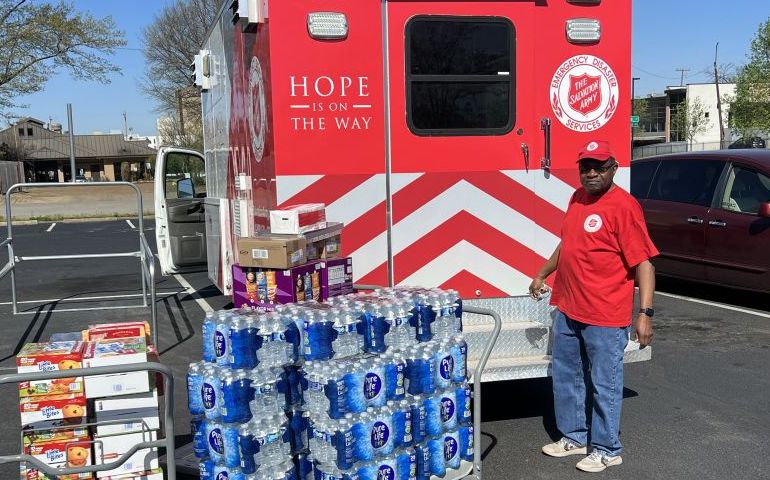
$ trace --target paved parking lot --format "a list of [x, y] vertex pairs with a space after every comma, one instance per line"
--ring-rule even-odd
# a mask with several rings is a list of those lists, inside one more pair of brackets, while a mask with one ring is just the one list
[[[598, 475], [611, 479], [665, 479], [770, 478], [770, 457], [761, 453], [770, 440], [770, 375], [766, 372], [770, 361], [770, 309], [767, 297], [663, 281], [656, 302], [656, 333], [652, 361], [627, 366], [623, 420], [624, 464]], [[77, 330], [91, 323], [150, 317], [145, 308], [61, 313], [60, 308], [139, 302], [138, 260], [131, 259], [109, 260], [30, 262], [19, 266], [18, 287], [26, 315], [11, 315], [9, 280], [0, 281], [0, 319], [3, 323], [0, 339], [0, 372], [14, 372], [14, 355], [25, 342], [46, 340], [52, 333]], [[554, 459], [543, 456], [539, 448], [556, 436], [548, 378], [483, 385], [483, 442], [485, 479], [566, 479], [586, 477], [573, 467], [578, 458]], [[190, 442], [184, 381], [187, 363], [200, 358], [200, 325], [204, 313], [201, 304], [216, 309], [229, 305], [202, 272], [157, 280], [160, 349], [163, 362], [171, 366], [175, 374], [177, 446]], [[42, 224], [15, 228], [16, 255], [48, 255], [70, 253], [98, 253], [137, 250], [136, 220], [111, 222]], [[15, 392], [6, 386], [0, 396], [0, 414], [9, 419], [0, 437], [0, 452], [10, 453], [18, 447], [18, 419]], [[0, 478], [14, 478], [15, 468], [0, 465]], [[154, 232], [148, 224], [148, 238], [154, 249]], [[35, 299], [49, 300], [42, 306], [30, 302]]]

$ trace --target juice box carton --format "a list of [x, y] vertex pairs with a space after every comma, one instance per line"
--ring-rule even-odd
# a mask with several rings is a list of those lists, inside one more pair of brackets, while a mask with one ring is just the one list
[[[84, 345], [82, 341], [65, 341], [61, 342], [29, 343], [24, 346], [16, 357], [17, 372], [21, 373], [44, 372], [77, 369], [81, 368]], [[73, 377], [59, 379], [43, 380], [28, 382], [20, 382], [19, 387], [19, 397], [75, 393], [82, 393], [84, 389], [83, 377]]]
[[[130, 337], [132, 338], [109, 339], [87, 343], [83, 357], [83, 365], [88, 368], [93, 367], [148, 362], [148, 347], [144, 337]], [[154, 383], [154, 377], [151, 384], [150, 375], [147, 371], [125, 373], [89, 376], [85, 377], [85, 386], [87, 398], [95, 398], [148, 392]]]
[[66, 420], [66, 422], [74, 425], [82, 423], [87, 415], [87, 403], [85, 395], [82, 393], [28, 397], [21, 398], [19, 408], [22, 425], [29, 425], [54, 420]]

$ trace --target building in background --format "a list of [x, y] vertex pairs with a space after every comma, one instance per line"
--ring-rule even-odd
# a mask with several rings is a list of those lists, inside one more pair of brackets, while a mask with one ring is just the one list
[[[122, 133], [108, 134], [74, 135], [76, 176], [83, 181], [134, 181], [151, 177], [151, 168], [156, 152], [148, 146], [148, 140], [127, 140]], [[25, 117], [0, 132], [0, 146], [4, 143], [25, 152], [24, 164], [25, 180], [31, 182], [63, 182], [70, 181], [70, 148], [69, 135], [62, 131], [60, 124], [52, 123], [48, 125], [37, 119]]]

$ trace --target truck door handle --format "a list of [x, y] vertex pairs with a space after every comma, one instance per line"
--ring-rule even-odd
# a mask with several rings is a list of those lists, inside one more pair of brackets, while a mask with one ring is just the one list
[[694, 224], [703, 224], [704, 222], [704, 220], [696, 216], [692, 216], [687, 219], [688, 224], [689, 223]]
[[525, 169], [527, 173], [529, 170], [529, 165], [530, 161], [529, 149], [528, 145], [526, 143], [522, 143], [521, 146], [522, 153], [524, 157]]
[[727, 223], [723, 221], [719, 220], [712, 220], [708, 222], [709, 225], [715, 227], [726, 227], [727, 225]]
[[541, 169], [548, 171], [551, 169], [551, 119], [546, 117], [541, 119], [540, 123], [540, 127], [544, 134], [544, 155], [541, 159]]

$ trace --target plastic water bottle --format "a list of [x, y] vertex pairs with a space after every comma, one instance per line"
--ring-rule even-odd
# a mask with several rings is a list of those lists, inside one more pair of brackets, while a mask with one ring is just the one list
[[462, 335], [458, 333], [453, 339], [453, 343], [450, 348], [450, 352], [452, 356], [454, 364], [454, 368], [452, 374], [452, 381], [457, 384], [463, 384], [467, 379], [467, 370], [468, 348], [467, 343]]
[[443, 432], [441, 417], [441, 403], [440, 398], [434, 395], [432, 395], [423, 397], [423, 402], [425, 410], [425, 432], [428, 437], [433, 437], [439, 435]]
[[193, 437], [193, 447], [195, 456], [200, 459], [208, 457], [208, 449], [206, 437], [206, 421], [204, 417], [200, 416], [193, 416], [190, 423], [191, 429], [191, 434]]
[[227, 423], [222, 425], [222, 435], [224, 447], [224, 464], [228, 467], [232, 468], [239, 467], [241, 463], [241, 458], [239, 444], [239, 424]]
[[210, 457], [206, 456], [206, 457], [200, 459], [199, 466], [199, 474], [200, 480], [214, 480], [214, 469], [216, 465], [214, 461]]
[[429, 450], [430, 462], [429, 460], [430, 470], [430, 474], [442, 477], [446, 475], [446, 468], [444, 446], [444, 438], [442, 437], [429, 439], [426, 446]]
[[447, 342], [436, 343], [434, 349], [434, 362], [435, 384], [436, 388], [441, 390], [449, 388], [452, 384], [453, 374], [455, 370], [454, 361], [451, 350], [450, 344]]
[[429, 446], [424, 443], [415, 445], [415, 452], [417, 461], [416, 472], [416, 480], [429, 480], [431, 476], [431, 454]]
[[220, 412], [222, 389], [220, 369], [213, 364], [204, 368], [203, 375], [203, 382], [200, 390], [200, 394], [204, 410], [205, 417], [209, 420], [218, 420], [221, 414]]
[[304, 316], [302, 337], [303, 341], [303, 356], [306, 361], [311, 360], [328, 360], [332, 358], [333, 352], [332, 346], [333, 334], [333, 323], [328, 317], [328, 312], [321, 310], [315, 310], [307, 308], [303, 312]]
[[257, 466], [254, 457], [259, 450], [259, 445], [256, 438], [260, 438], [260, 423], [255, 419], [250, 422], [242, 425], [238, 428], [239, 446], [241, 453], [241, 469], [248, 474], [256, 472]]
[[392, 456], [368, 463], [359, 467], [357, 472], [358, 474], [359, 480], [397, 480], [397, 468], [396, 457]]
[[461, 459], [467, 461], [472, 462], [474, 458], [474, 427], [471, 425], [468, 425], [460, 427], [459, 432], [461, 454]]
[[310, 414], [308, 411], [294, 408], [286, 414], [289, 416], [289, 430], [291, 435], [290, 440], [291, 448], [291, 452], [295, 454], [300, 452], [308, 448], [308, 429]]
[[415, 445], [424, 442], [427, 437], [427, 413], [425, 403], [425, 397], [419, 395], [412, 398], [409, 402], [412, 416], [412, 429], [413, 441]]
[[216, 464], [224, 464], [225, 458], [225, 444], [223, 432], [223, 424], [216, 421], [206, 422], [206, 433], [207, 445], [209, 456]]
[[215, 312], [207, 312], [202, 325], [202, 357], [205, 362], [215, 362], [216, 358], [214, 348], [215, 342], [216, 316]]
[[417, 296], [416, 307], [418, 309], [418, 313], [416, 321], [416, 337], [419, 342], [427, 342], [431, 340], [433, 335], [432, 330], [432, 324], [436, 316], [436, 312], [433, 308], [430, 296], [426, 293], [422, 293]]
[[386, 390], [386, 395], [388, 400], [394, 400], [399, 401], [404, 399], [406, 394], [406, 370], [407, 364], [406, 359], [401, 351], [392, 350], [388, 350], [383, 356]]
[[[328, 399], [328, 415], [334, 419], [342, 419], [350, 410], [348, 408], [348, 392], [346, 380], [346, 373], [348, 370], [348, 363], [342, 364], [335, 362], [333, 364], [324, 366], [324, 377], [326, 381], [324, 389], [325, 398]], [[324, 400], [323, 407], [327, 406]]]
[[464, 384], [456, 388], [455, 391], [457, 410], [457, 416], [458, 424], [465, 425], [472, 423], [472, 413], [473, 415], [472, 404], [473, 392], [468, 384], [464, 382]]
[[359, 360], [347, 362], [344, 366], [346, 372], [344, 376], [344, 380], [346, 393], [346, 407], [348, 412], [355, 413], [360, 413], [366, 410], [367, 406], [366, 396], [364, 391], [365, 385], [366, 366]]
[[462, 312], [463, 314], [462, 302], [457, 291], [449, 288], [446, 292], [447, 300], [454, 305], [454, 313], [456, 320], [456, 326], [455, 330], [458, 332], [463, 332]]
[[405, 400], [398, 402], [388, 402], [388, 407], [392, 415], [392, 419], [394, 442], [395, 448], [403, 448], [411, 446], [413, 442], [412, 427], [412, 413], [409, 403]]
[[214, 351], [216, 364], [223, 367], [229, 366], [230, 355], [229, 346], [229, 327], [231, 319], [231, 315], [225, 311], [219, 311], [217, 315], [214, 334]]
[[455, 390], [450, 388], [442, 393], [439, 400], [440, 406], [440, 414], [442, 429], [445, 432], [456, 430], [458, 426], [458, 419], [457, 415], [458, 411]]
[[191, 415], [203, 415], [205, 412], [201, 395], [201, 388], [203, 384], [203, 372], [206, 365], [202, 362], [198, 362], [194, 363], [190, 363], [188, 369], [187, 378], [188, 408]]
[[457, 430], [445, 433], [443, 437], [444, 447], [444, 460], [446, 468], [459, 469], [461, 460], [461, 452], [460, 437]]
[[358, 319], [356, 319], [349, 308], [339, 309], [341, 308], [331, 308], [330, 318], [333, 322], [335, 333], [335, 338], [332, 343], [332, 348], [334, 352], [334, 358], [341, 358], [353, 356], [359, 353], [359, 336], [357, 332]]
[[250, 372], [244, 369], [226, 371], [222, 379], [222, 400], [220, 403], [220, 414], [223, 422], [236, 423], [241, 423], [246, 422], [251, 419], [252, 413], [249, 408], [249, 403], [253, 396], [252, 381], [249, 377]]
[[396, 455], [397, 471], [397, 480], [416, 480], [417, 476], [417, 455], [415, 449], [411, 448], [407, 448], [399, 451]]
[[289, 363], [297, 363], [301, 357], [300, 353], [302, 342], [302, 336], [299, 326], [289, 316], [284, 313], [278, 312], [274, 312], [270, 315], [276, 317], [276, 321], [281, 324], [283, 333], [284, 340], [289, 346], [288, 355], [289, 353]]
[[254, 418], [260, 419], [272, 416], [283, 411], [285, 398], [281, 394], [279, 386], [283, 372], [279, 369], [255, 370], [250, 371], [249, 377], [253, 394], [253, 398], [249, 403], [249, 408]]
[[256, 321], [253, 316], [244, 316], [242, 317], [234, 317], [231, 322], [229, 331], [230, 353], [230, 367], [236, 369], [242, 368], [247, 369], [252, 369], [256, 367], [258, 363], [257, 352], [261, 346], [261, 338], [258, 334], [258, 329]]
[[326, 387], [329, 380], [328, 375], [330, 370], [329, 365], [312, 362], [307, 362], [303, 368], [305, 377], [307, 384], [307, 389], [304, 395], [306, 402], [306, 409], [316, 415], [328, 414], [330, 410], [330, 402], [326, 395]]

